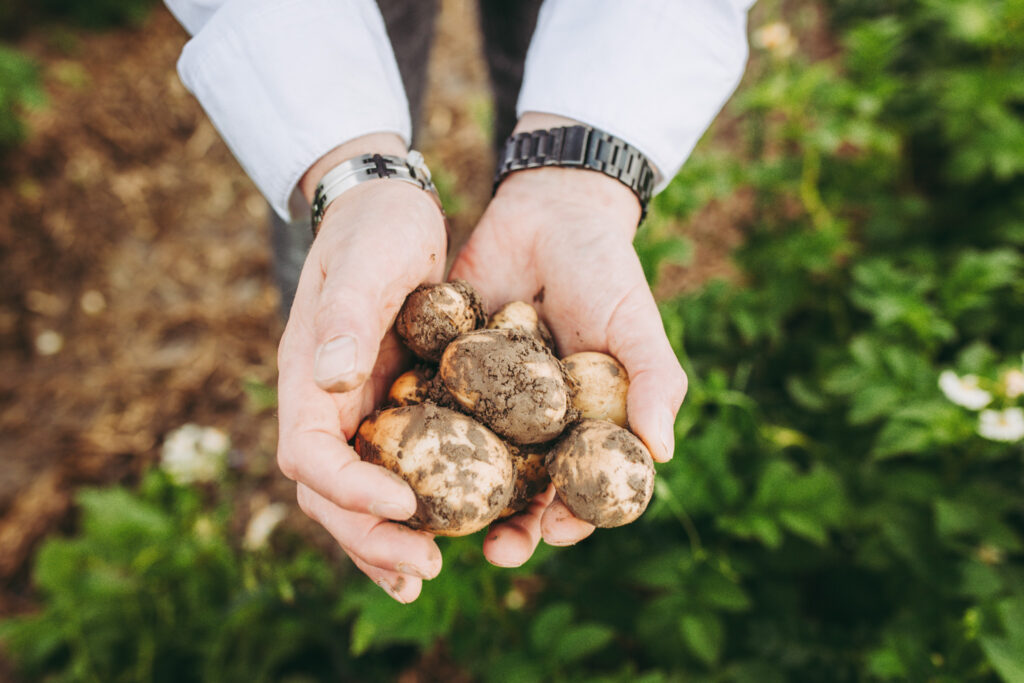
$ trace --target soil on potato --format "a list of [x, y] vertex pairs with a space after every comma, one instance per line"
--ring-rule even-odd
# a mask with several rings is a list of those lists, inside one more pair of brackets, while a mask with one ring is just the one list
[[460, 334], [479, 328], [486, 318], [482, 301], [475, 289], [467, 281], [458, 279], [444, 285], [428, 284], [420, 285], [407, 298], [396, 319], [396, 329], [403, 342], [423, 360], [437, 362], [448, 344]]
[[[465, 535], [481, 528], [495, 519], [507, 505], [513, 494], [513, 477], [511, 457], [502, 442], [484, 427], [461, 413], [428, 403], [382, 411], [364, 422], [357, 434], [355, 447], [363, 460], [385, 467], [409, 483], [417, 497], [417, 512], [405, 523], [413, 529], [422, 529], [441, 535]], [[379, 430], [404, 423], [394, 452], [388, 452], [387, 445], [392, 439], [375, 437]], [[424, 461], [422, 440], [438, 437], [440, 444], [432, 460]], [[463, 439], [453, 428], [455, 421], [470, 423]], [[443, 484], [436, 488], [440, 474], [447, 470], [452, 474], [443, 478]], [[472, 499], [483, 500], [483, 507], [472, 503]]]
[[[616, 427], [607, 431], [603, 440], [597, 441], [603, 426], [611, 424], [601, 421], [583, 421], [567, 432], [551, 451], [546, 462], [548, 471], [561, 499], [576, 516], [597, 526], [607, 528], [620, 526], [630, 520], [630, 516], [641, 506], [645, 507], [652, 493], [654, 477], [653, 460], [638, 438], [627, 431]], [[627, 476], [626, 484], [634, 494], [627, 498], [619, 498], [612, 488], [611, 476]], [[619, 463], [614, 469], [608, 467], [579, 467], [579, 462], [595, 463], [621, 457], [630, 466], [628, 476]]]
[[[464, 336], [445, 352], [439, 376], [452, 393], [478, 396], [471, 412], [481, 421], [500, 435], [518, 444], [530, 444], [548, 441], [558, 436], [564, 427], [575, 419], [577, 414], [570, 404], [576, 386], [549, 350], [532, 334], [517, 329], [477, 331]], [[562, 410], [562, 419], [554, 420], [544, 415], [547, 410]], [[538, 376], [537, 370], [549, 365], [553, 370], [553, 376]]]

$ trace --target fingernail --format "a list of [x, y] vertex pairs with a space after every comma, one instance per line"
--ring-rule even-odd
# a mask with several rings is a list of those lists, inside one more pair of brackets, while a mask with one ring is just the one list
[[399, 562], [396, 566], [398, 572], [415, 576], [421, 579], [427, 579], [431, 578], [422, 570], [413, 564], [403, 562]]
[[376, 581], [377, 585], [390, 595], [395, 600], [404, 604], [405, 602], [391, 586], [385, 581], [382, 579]]
[[675, 439], [674, 426], [675, 421], [672, 413], [666, 412], [662, 418], [661, 433], [662, 444], [666, 461], [671, 459], [674, 454]]
[[414, 513], [403, 506], [390, 502], [378, 501], [370, 504], [369, 510], [373, 515], [389, 519], [400, 520], [406, 520]]
[[567, 547], [575, 545], [579, 541], [568, 539], [562, 540], [545, 538], [544, 540], [548, 545], [560, 547]]
[[330, 387], [348, 380], [356, 367], [357, 357], [357, 339], [351, 335], [342, 335], [324, 343], [316, 351], [314, 370], [314, 380], [323, 387]]

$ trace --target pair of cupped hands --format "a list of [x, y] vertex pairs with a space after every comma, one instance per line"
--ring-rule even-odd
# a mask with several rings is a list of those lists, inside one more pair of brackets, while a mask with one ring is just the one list
[[[296, 484], [299, 507], [333, 536], [355, 565], [395, 599], [406, 604], [418, 598], [423, 582], [441, 572], [442, 556], [432, 534], [394, 523], [409, 518], [416, 510], [415, 494], [403, 480], [384, 468], [362, 461], [349, 443], [363, 418], [380, 405], [393, 379], [413, 362], [394, 333], [393, 322], [407, 295], [420, 284], [444, 280], [447, 240], [443, 216], [432, 196], [410, 184], [381, 179], [348, 190], [330, 205], [303, 267], [290, 316], [279, 346], [279, 467]], [[632, 243], [640, 215], [639, 201], [627, 186], [598, 172], [550, 167], [513, 173], [504, 180], [453, 266], [449, 277], [469, 280], [492, 310], [508, 301], [532, 301], [550, 328], [562, 356], [588, 349], [610, 353], [626, 367], [630, 381], [627, 408], [631, 429], [644, 441], [656, 461], [667, 462], [673, 455], [675, 417], [686, 391], [686, 377], [667, 339], [660, 317]], [[483, 545], [484, 556], [501, 567], [519, 566], [529, 559], [540, 540], [559, 546], [571, 545], [590, 535], [595, 527], [574, 517], [549, 487], [518, 515], [491, 525]], [[364, 153], [408, 154], [397, 134], [371, 134], [344, 144], [319, 160], [303, 177], [299, 186], [309, 200], [323, 174], [342, 161]], [[576, 123], [551, 115], [525, 113], [516, 132]]]

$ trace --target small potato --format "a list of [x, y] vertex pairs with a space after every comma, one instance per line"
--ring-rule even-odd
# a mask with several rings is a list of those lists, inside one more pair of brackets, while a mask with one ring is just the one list
[[460, 405], [496, 432], [517, 444], [541, 443], [556, 437], [578, 416], [571, 403], [575, 385], [566, 375], [559, 361], [533, 336], [520, 330], [479, 330], [462, 335], [450, 344], [441, 359], [439, 375], [446, 388]]
[[436, 362], [441, 356], [446, 346], [460, 334], [477, 329], [485, 320], [481, 299], [469, 283], [463, 280], [457, 280], [453, 282], [419, 286], [407, 297], [396, 319], [396, 330], [408, 347], [420, 358]]
[[505, 305], [493, 314], [487, 324], [485, 329], [519, 329], [529, 333], [535, 337], [548, 348], [554, 351], [554, 343], [553, 338], [548, 328], [540, 318], [535, 308], [527, 302], [515, 301]]
[[391, 404], [401, 407], [423, 403], [429, 397], [434, 372], [426, 369], [414, 369], [401, 374], [394, 382], [389, 390], [388, 399]]
[[627, 396], [629, 385], [628, 375], [624, 367], [614, 357], [598, 352], [581, 352], [565, 357], [562, 361], [568, 375], [574, 379], [578, 385], [579, 389], [573, 400], [574, 405], [584, 419], [603, 419], [608, 420], [621, 427], [627, 427]]
[[553, 447], [547, 458], [548, 471], [560, 498], [575, 516], [596, 526], [606, 528], [621, 526], [632, 522], [643, 513], [652, 497], [655, 471], [652, 458], [644, 444], [630, 432], [604, 420], [583, 420], [570, 429]]
[[548, 444], [540, 444], [518, 447], [512, 444], [507, 444], [512, 458], [516, 474], [513, 496], [507, 507], [499, 516], [499, 520], [511, 516], [525, 509], [533, 498], [547, 487], [550, 482], [545, 463], [548, 450]]

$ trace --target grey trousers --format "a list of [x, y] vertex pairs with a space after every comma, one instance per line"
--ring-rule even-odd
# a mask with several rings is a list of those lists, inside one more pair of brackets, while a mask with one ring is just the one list
[[[477, 0], [485, 53], [495, 106], [495, 128], [492, 132], [493, 143], [497, 148], [511, 132], [516, 122], [515, 106], [523, 75], [523, 63], [536, 22], [541, 0]], [[377, 0], [392, 44], [409, 103], [413, 124], [414, 144], [421, 119], [429, 56], [438, 8], [439, 0]], [[288, 224], [271, 210], [271, 240], [274, 276], [281, 295], [281, 314], [287, 318], [295, 293], [301, 269], [313, 239], [308, 216]]]

